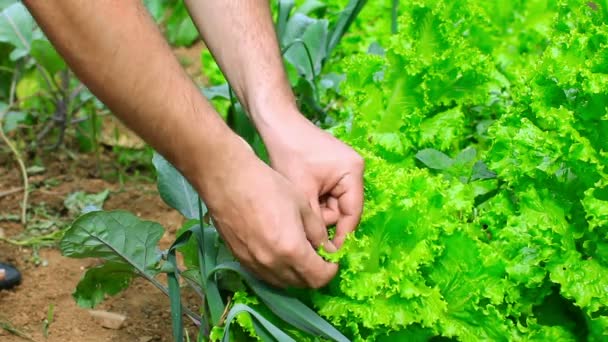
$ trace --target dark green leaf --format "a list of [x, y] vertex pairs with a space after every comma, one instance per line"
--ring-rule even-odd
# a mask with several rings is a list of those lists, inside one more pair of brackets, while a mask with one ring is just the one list
[[65, 70], [66, 66], [65, 62], [61, 56], [57, 52], [50, 42], [45, 39], [37, 39], [32, 41], [31, 46], [31, 50], [30, 54], [50, 75], [54, 75], [61, 70]]
[[177, 2], [166, 22], [166, 37], [173, 46], [187, 46], [193, 43], [198, 37], [199, 33], [190, 16], [183, 2]]
[[153, 160], [154, 167], [156, 168], [158, 180], [157, 184], [160, 195], [167, 205], [177, 210], [188, 219], [198, 218], [198, 208], [197, 210], [198, 195], [191, 185], [182, 174], [169, 163], [164, 157], [157, 153], [154, 153]]
[[277, 33], [280, 41], [282, 41], [282, 38], [285, 32], [287, 23], [290, 16], [290, 13], [294, 6], [294, 0], [278, 0], [278, 13], [276, 25]]
[[458, 164], [459, 165], [465, 165], [473, 162], [477, 156], [477, 152], [475, 148], [467, 148], [463, 150], [454, 158], [454, 163]]
[[326, 48], [328, 36], [328, 21], [324, 19], [316, 19], [310, 18], [300, 13], [297, 13], [292, 16], [287, 25], [286, 31], [282, 41], [285, 50], [284, 57], [293, 65], [294, 65], [300, 74], [311, 80], [317, 76], [321, 71], [322, 65], [327, 56], [327, 52]]
[[166, 6], [166, 1], [154, 0], [144, 0], [143, 2], [150, 14], [154, 19], [154, 20], [158, 22], [162, 17], [167, 9]]
[[255, 138], [258, 133], [255, 127], [243, 108], [240, 103], [234, 101], [234, 105], [230, 107], [228, 113], [226, 122], [233, 131], [244, 139], [247, 143], [251, 145]]
[[479, 161], [474, 164], [471, 179], [472, 180], [491, 179], [496, 178], [497, 174], [490, 170], [489, 170], [487, 166], [484, 162], [480, 161]]
[[122, 211], [96, 211], [84, 215], [78, 218], [66, 232], [60, 243], [60, 248], [64, 256], [76, 258], [99, 258], [118, 263], [126, 263], [134, 267], [140, 274], [150, 276], [156, 274], [155, 266], [160, 259], [160, 254], [157, 245], [165, 230], [158, 223], [142, 220], [130, 213]]
[[106, 295], [112, 296], [117, 294], [128, 287], [132, 279], [136, 274], [131, 266], [124, 263], [116, 262], [107, 262], [102, 265], [92, 268], [88, 270], [78, 284], [73, 296], [79, 306], [85, 308], [93, 308], [103, 301]]
[[416, 154], [416, 158], [426, 165], [428, 167], [432, 169], [444, 170], [450, 168], [453, 164], [453, 160], [448, 156], [441, 152], [434, 149], [423, 149]]
[[[182, 254], [183, 258], [184, 264], [187, 268], [198, 268], [198, 247], [197, 242], [195, 238], [189, 238], [185, 244], [178, 246], [178, 251]], [[176, 235], [181, 237], [184, 233], [190, 230], [195, 226], [197, 226], [199, 221], [193, 219], [185, 222], [181, 228], [177, 231]]]

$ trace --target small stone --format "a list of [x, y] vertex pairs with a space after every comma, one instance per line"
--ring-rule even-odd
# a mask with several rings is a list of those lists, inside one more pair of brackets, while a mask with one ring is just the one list
[[138, 339], [138, 342], [149, 342], [153, 340], [154, 338], [150, 336], [143, 336]]
[[4, 229], [2, 228], [0, 228], [0, 238], [4, 238], [6, 237], [5, 234]]
[[89, 313], [102, 327], [114, 330], [120, 329], [123, 325], [127, 316], [116, 313], [106, 311], [98, 310], [89, 310]]

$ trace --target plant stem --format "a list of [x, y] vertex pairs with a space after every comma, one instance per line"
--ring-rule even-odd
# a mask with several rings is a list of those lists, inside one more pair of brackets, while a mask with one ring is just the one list
[[8, 113], [14, 104], [15, 90], [17, 79], [18, 72], [14, 72], [10, 90], [9, 101], [4, 111], [0, 115], [0, 137], [6, 144], [14, 155], [20, 169], [23, 182], [23, 189], [24, 193], [22, 205], [21, 218], [21, 223], [25, 226], [27, 222], [27, 207], [29, 191], [29, 182], [27, 173], [25, 165], [21, 156], [19, 152], [12, 142], [8, 138], [4, 132], [4, 126], [3, 124], [5, 115]]
[[[153, 284], [156, 287], [164, 294], [168, 297], [169, 297], [169, 293], [166, 287], [163, 286], [158, 280], [147, 274], [138, 270], [138, 273]], [[182, 304], [182, 309], [185, 314], [196, 324], [201, 324], [200, 320], [198, 316], [198, 315], [193, 312], [188, 308]]]

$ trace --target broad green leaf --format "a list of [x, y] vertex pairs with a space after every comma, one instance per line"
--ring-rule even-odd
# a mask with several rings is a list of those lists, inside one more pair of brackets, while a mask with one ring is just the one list
[[48, 40], [44, 39], [37, 39], [32, 41], [30, 54], [51, 76], [51, 77], [61, 70], [65, 70], [66, 66], [65, 62], [52, 45]]
[[170, 15], [167, 19], [165, 24], [166, 26], [166, 36], [170, 43], [175, 46], [189, 46], [199, 37], [199, 33], [190, 16], [183, 2], [177, 2], [175, 6], [174, 6]]
[[284, 36], [288, 21], [292, 10], [294, 6], [295, 2], [294, 0], [277, 0], [277, 11], [276, 28], [280, 43], [283, 41], [282, 37]]
[[470, 148], [470, 147], [463, 150], [459, 153], [458, 153], [454, 159], [454, 163], [460, 165], [465, 165], [470, 164], [474, 162], [476, 157], [477, 157], [477, 152], [475, 148]]
[[488, 169], [487, 165], [481, 161], [477, 161], [473, 166], [472, 174], [471, 176], [471, 180], [476, 180], [491, 179], [496, 178], [496, 173], [495, 173]]
[[144, 0], [143, 2], [145, 6], [154, 20], [158, 22], [162, 18], [165, 13], [164, 13], [167, 9], [167, 1], [161, 0]]
[[19, 99], [26, 100], [30, 98], [35, 97], [38, 93], [42, 91], [43, 87], [41, 80], [37, 73], [38, 72], [30, 72], [25, 75], [21, 78], [17, 84], [16, 89], [16, 94]]
[[428, 167], [432, 169], [445, 170], [449, 168], [453, 165], [454, 161], [448, 156], [441, 152], [434, 149], [423, 149], [416, 154], [416, 158], [426, 165]]
[[116, 263], [123, 263], [132, 266], [141, 276], [152, 276], [157, 273], [155, 268], [161, 257], [157, 245], [164, 232], [163, 227], [154, 222], [142, 220], [130, 213], [122, 211], [96, 211], [81, 216], [67, 229], [60, 243], [61, 252], [65, 256], [75, 258], [99, 258]]
[[[183, 257], [183, 261], [186, 268], [198, 268], [198, 247], [196, 239], [190, 237], [186, 243], [179, 246], [178, 250]], [[193, 227], [198, 225], [199, 222], [196, 218], [191, 220], [187, 220], [182, 226], [176, 233], [176, 235], [178, 238], [184, 234], [188, 231], [192, 230]]]
[[31, 46], [31, 42], [34, 36], [35, 22], [26, 7], [20, 2], [16, 2], [0, 12], [0, 42], [5, 42], [14, 46], [14, 50], [10, 53], [10, 59], [14, 61], [24, 57], [29, 53]]
[[128, 287], [131, 281], [137, 274], [131, 266], [127, 264], [119, 262], [107, 262], [99, 266], [87, 270], [84, 276], [78, 284], [74, 293], [72, 294], [78, 305], [84, 308], [94, 308], [104, 300], [107, 295], [112, 296], [117, 294]]
[[256, 129], [248, 115], [246, 114], [245, 110], [241, 104], [233, 101], [234, 105], [230, 107], [227, 115], [226, 122], [231, 129], [237, 134], [243, 138], [247, 143], [251, 145], [255, 140], [258, 133]]
[[319, 74], [323, 63], [327, 56], [326, 46], [328, 37], [328, 21], [323, 19], [314, 19], [306, 16], [300, 13], [295, 13], [290, 19], [287, 25], [285, 33], [282, 37], [282, 44], [285, 58], [297, 69], [300, 74], [311, 80]]
[[179, 211], [182, 215], [188, 219], [193, 219], [198, 218], [198, 202], [199, 196], [186, 178], [165, 159], [159, 153], [154, 153], [153, 160], [153, 164], [157, 173], [157, 185], [160, 195], [166, 204]]

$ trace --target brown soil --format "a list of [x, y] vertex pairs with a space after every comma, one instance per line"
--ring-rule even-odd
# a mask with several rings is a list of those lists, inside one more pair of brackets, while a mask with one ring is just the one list
[[[42, 248], [39, 252], [40, 263], [32, 262], [36, 252], [30, 248], [20, 247], [0, 241], [0, 261], [12, 263], [19, 267], [23, 274], [23, 284], [11, 291], [0, 291], [0, 325], [8, 323], [35, 341], [171, 341], [171, 324], [168, 299], [155, 288], [142, 279], [137, 279], [127, 291], [107, 300], [97, 308], [126, 315], [125, 325], [119, 330], [106, 329], [92, 319], [87, 310], [77, 307], [71, 295], [81, 277], [87, 268], [96, 261], [64, 258], [56, 248]], [[45, 202], [46, 211], [67, 214], [63, 206], [64, 197], [74, 191], [98, 192], [109, 188], [112, 193], [104, 205], [105, 210], [122, 209], [130, 211], [145, 219], [157, 221], [167, 229], [162, 241], [162, 247], [166, 247], [175, 238], [175, 231], [183, 222], [180, 214], [165, 205], [158, 195], [154, 184], [128, 181], [123, 187], [92, 176], [90, 170], [94, 163], [85, 156], [80, 156], [76, 161], [56, 160], [49, 162], [43, 174], [29, 177], [34, 182], [30, 202], [31, 209]], [[20, 182], [19, 173], [15, 166], [8, 163], [0, 167], [0, 193], [19, 186]], [[22, 193], [0, 197], [0, 216], [19, 213]], [[7, 238], [15, 237], [23, 231], [23, 226], [13, 221], [0, 220], [0, 227]], [[44, 336], [44, 323], [49, 305], [54, 305], [54, 318], [48, 329], [48, 337]], [[0, 328], [0, 341], [27, 341]]]

